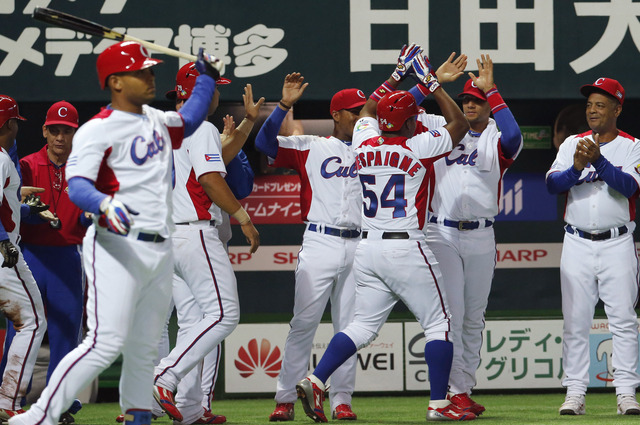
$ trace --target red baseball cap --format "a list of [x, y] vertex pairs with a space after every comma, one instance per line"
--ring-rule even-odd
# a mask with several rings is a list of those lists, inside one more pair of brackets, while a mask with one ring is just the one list
[[5, 95], [0, 95], [0, 127], [4, 125], [7, 120], [12, 119], [16, 119], [26, 121], [26, 119], [19, 114], [19, 110], [17, 102], [9, 96]]
[[581, 94], [587, 97], [595, 91], [601, 91], [606, 93], [616, 98], [622, 106], [625, 96], [625, 92], [623, 87], [617, 80], [608, 78], [600, 77], [592, 84], [583, 85], [580, 89]]
[[[165, 98], [172, 100], [181, 99], [185, 100], [190, 97], [195, 86], [196, 78], [200, 75], [193, 62], [190, 62], [180, 68], [176, 76], [176, 85], [174, 90], [171, 90], [165, 93]], [[225, 85], [231, 83], [231, 80], [220, 76], [216, 81], [216, 85]]]
[[69, 126], [74, 128], [78, 128], [79, 124], [78, 112], [74, 106], [68, 102], [63, 100], [55, 103], [50, 107], [47, 113], [46, 120], [44, 125], [46, 126], [60, 124]]
[[485, 93], [475, 85], [472, 79], [469, 79], [465, 84], [463, 92], [458, 95], [458, 97], [462, 97], [465, 95], [470, 95], [487, 102], [487, 98]]
[[365, 104], [367, 100], [362, 90], [353, 88], [342, 90], [336, 93], [332, 98], [330, 106], [330, 113], [344, 109], [348, 109], [355, 108], [361, 106]]

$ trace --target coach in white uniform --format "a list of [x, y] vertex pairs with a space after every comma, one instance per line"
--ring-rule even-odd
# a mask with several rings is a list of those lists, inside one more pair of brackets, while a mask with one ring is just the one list
[[[335, 125], [331, 138], [307, 135], [284, 137], [276, 135], [288, 111], [301, 96], [308, 83], [303, 83], [304, 78], [298, 72], [286, 76], [282, 93], [284, 97], [263, 125], [256, 139], [256, 148], [271, 157], [274, 166], [292, 168], [298, 172], [301, 182], [301, 219], [307, 223], [295, 273], [295, 290], [294, 313], [286, 343], [275, 396], [276, 408], [270, 416], [270, 421], [289, 421], [294, 419], [295, 384], [306, 375], [314, 336], [328, 300], [331, 299], [331, 313], [335, 333], [345, 327], [353, 319], [355, 288], [352, 267], [355, 250], [360, 237], [360, 188], [351, 141], [354, 125], [366, 100], [362, 90], [346, 89], [334, 94], [329, 108]], [[351, 407], [351, 395], [355, 387], [356, 357], [352, 356], [341, 368], [332, 381], [331, 405], [334, 418], [342, 420], [355, 420], [356, 416]]]
[[581, 87], [581, 93], [588, 98], [586, 106], [586, 118], [591, 130], [585, 133], [568, 137], [560, 147], [557, 157], [547, 174], [546, 181], [550, 193], [567, 193], [565, 217], [565, 234], [560, 268], [564, 324], [563, 339], [563, 365], [565, 376], [562, 382], [567, 389], [566, 398], [560, 409], [560, 415], [580, 415], [585, 413], [585, 395], [589, 381], [589, 334], [598, 297], [603, 301], [613, 339], [613, 362], [618, 414], [640, 415], [640, 407], [635, 398], [636, 387], [640, 384], [640, 378], [636, 372], [638, 364], [638, 326], [635, 308], [638, 297], [638, 261], [632, 234], [635, 228], [635, 203], [640, 182], [640, 141], [617, 129], [616, 125], [625, 97], [624, 90], [618, 81], [608, 78], [598, 78], [595, 82]]
[[101, 88], [108, 87], [111, 93], [111, 104], [77, 131], [67, 166], [70, 199], [82, 209], [94, 213], [95, 221], [89, 228], [83, 242], [84, 267], [87, 277], [87, 302], [88, 332], [81, 344], [63, 358], [51, 376], [37, 403], [27, 413], [10, 418], [12, 425], [55, 425], [62, 413], [69, 408], [77, 393], [94, 379], [122, 353], [123, 361], [120, 382], [120, 403], [127, 425], [150, 425], [151, 419], [154, 362], [157, 356], [159, 339], [170, 302], [173, 261], [171, 235], [172, 150], [180, 147], [183, 137], [191, 135], [204, 120], [215, 89], [215, 79], [220, 75], [200, 52], [198, 63], [202, 72], [193, 96], [180, 112], [163, 112], [147, 105], [155, 99], [155, 79], [151, 67], [162, 61], [151, 58], [145, 48], [138, 43], [126, 41], [109, 46], [97, 59], [97, 68]]

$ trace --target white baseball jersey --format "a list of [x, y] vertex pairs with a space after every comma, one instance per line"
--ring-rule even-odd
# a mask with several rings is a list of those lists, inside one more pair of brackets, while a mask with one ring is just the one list
[[3, 183], [0, 187], [0, 219], [8, 235], [11, 242], [16, 246], [18, 242], [21, 216], [20, 215], [20, 179], [15, 165], [11, 159], [8, 153], [4, 148], [0, 148], [0, 178]]
[[[183, 122], [179, 113], [171, 111], [165, 112], [143, 105], [143, 114], [135, 114], [106, 108], [80, 128], [74, 136], [73, 148], [67, 164], [66, 174], [68, 180], [74, 177], [84, 177], [94, 182], [97, 190], [111, 195], [140, 214], [134, 216], [133, 230], [142, 230], [159, 234], [164, 237], [168, 237], [173, 225], [171, 219], [172, 159], [172, 147], [179, 148], [184, 132]], [[131, 129], [136, 129], [133, 135]]]
[[[593, 165], [589, 164], [582, 171], [579, 182], [569, 189], [564, 220], [569, 224], [585, 231], [597, 233], [623, 225], [635, 219], [635, 198], [628, 199], [620, 193], [610, 188], [604, 181], [599, 178]], [[624, 132], [620, 132], [614, 140], [600, 145], [600, 152], [611, 164], [634, 177], [640, 186], [640, 144], [637, 139]], [[568, 169], [574, 162], [573, 157], [579, 140], [585, 138], [593, 139], [592, 130], [582, 134], [571, 136], [561, 145], [558, 154], [547, 175]]]
[[[434, 194], [429, 206], [429, 210], [439, 217], [460, 221], [475, 220], [483, 218], [491, 219], [499, 213], [499, 203], [502, 190], [502, 179], [507, 170], [513, 163], [516, 158], [517, 154], [512, 158], [506, 158], [501, 149], [500, 138], [500, 132], [495, 133], [487, 147], [493, 150], [492, 154], [493, 164], [489, 170], [481, 170], [477, 165], [478, 153], [478, 143], [483, 134], [468, 132], [462, 140], [447, 156], [441, 158], [434, 163], [433, 168], [431, 182], [434, 186], [433, 190]], [[424, 120], [425, 126], [433, 125]], [[419, 118], [427, 115], [422, 113]], [[438, 117], [443, 121], [444, 117]]]
[[181, 147], [174, 152], [175, 186], [173, 192], [173, 219], [174, 223], [191, 222], [201, 220], [215, 220], [216, 224], [222, 222], [221, 209], [211, 201], [198, 181], [203, 174], [214, 172], [220, 173], [224, 177], [226, 172], [221, 153], [222, 149], [219, 132], [212, 123], [204, 121], [192, 135], [184, 139]]
[[363, 200], [363, 230], [405, 230], [422, 228], [425, 220], [428, 194], [426, 174], [434, 158], [451, 150], [452, 140], [448, 131], [443, 127], [421, 133], [409, 139], [398, 137], [381, 137], [377, 121], [373, 118], [362, 118], [354, 125], [353, 144], [357, 157], [358, 172], [362, 183]]
[[332, 225], [343, 228], [360, 228], [360, 189], [353, 150], [344, 142], [334, 137], [323, 137], [307, 135], [300, 136], [278, 137], [279, 146], [277, 156], [273, 163], [274, 167], [284, 167], [296, 170], [300, 176], [301, 184], [301, 215], [303, 221]]

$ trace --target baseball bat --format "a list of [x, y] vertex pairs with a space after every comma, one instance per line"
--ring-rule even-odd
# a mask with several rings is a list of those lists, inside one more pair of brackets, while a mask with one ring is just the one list
[[[196, 61], [196, 56], [163, 46], [125, 34], [120, 33], [103, 25], [69, 14], [55, 10], [43, 7], [35, 7], [33, 14], [33, 18], [52, 25], [108, 39], [120, 41], [134, 41], [139, 43], [148, 49], [172, 56], [185, 59], [189, 61]], [[223, 62], [216, 59], [213, 55], [208, 55], [212, 64], [217, 70], [222, 72]]]

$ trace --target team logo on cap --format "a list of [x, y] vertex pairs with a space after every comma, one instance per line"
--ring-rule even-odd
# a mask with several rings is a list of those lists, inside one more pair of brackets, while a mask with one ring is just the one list
[[150, 57], [150, 56], [147, 50], [144, 46], [140, 45], [140, 50], [141, 54], [145, 57]]
[[66, 117], [68, 114], [68, 108], [66, 107], [62, 107], [58, 109], [58, 115], [61, 117]]
[[616, 90], [616, 95], [615, 93], [616, 97], [617, 97], [621, 99], [622, 99], [622, 93], [618, 90]]

